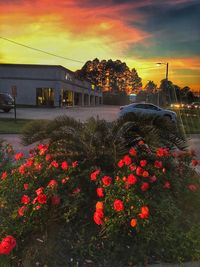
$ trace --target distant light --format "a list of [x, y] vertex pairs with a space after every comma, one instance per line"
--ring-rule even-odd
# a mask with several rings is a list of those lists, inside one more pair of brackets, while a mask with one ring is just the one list
[[134, 93], [132, 93], [128, 96], [136, 96], [136, 94]]

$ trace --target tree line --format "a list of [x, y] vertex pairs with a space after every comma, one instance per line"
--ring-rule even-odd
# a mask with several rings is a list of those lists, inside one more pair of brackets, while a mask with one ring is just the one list
[[113, 95], [123, 97], [132, 93], [136, 93], [138, 101], [147, 101], [159, 104], [160, 105], [167, 105], [171, 103], [178, 102], [190, 103], [197, 100], [190, 88], [186, 86], [182, 88], [177, 85], [173, 84], [173, 82], [165, 79], [161, 80], [159, 87], [152, 81], [148, 81], [142, 90], [142, 80], [139, 76], [135, 68], [131, 69], [125, 63], [118, 60], [113, 61], [112, 59], [106, 60], [101, 60], [101, 61], [97, 58], [86, 62], [81, 69], [76, 71], [75, 74], [77, 78], [83, 80], [87, 80], [93, 84], [102, 88], [103, 92], [106, 97]]

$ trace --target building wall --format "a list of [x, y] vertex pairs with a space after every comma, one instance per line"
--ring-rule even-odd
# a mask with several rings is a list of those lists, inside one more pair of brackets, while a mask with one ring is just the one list
[[[36, 105], [36, 88], [54, 88], [54, 106], [59, 106], [59, 97], [62, 90], [65, 90], [94, 96], [102, 97], [102, 93], [98, 89], [93, 87], [89, 82], [85, 81], [80, 81], [74, 78], [73, 73], [67, 69], [61, 66], [34, 65], [5, 64], [0, 64], [0, 92], [5, 92], [12, 93], [12, 86], [17, 86], [17, 93], [16, 102], [17, 104]], [[84, 101], [77, 101], [80, 103], [84, 104]]]

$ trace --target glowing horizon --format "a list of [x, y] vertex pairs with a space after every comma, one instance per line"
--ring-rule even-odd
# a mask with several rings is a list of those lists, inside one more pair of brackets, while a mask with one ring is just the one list
[[[191, 5], [196, 5], [196, 9], [200, 10], [200, 6], [196, 0], [186, 1], [182, 0], [171, 1], [163, 1], [162, 4], [156, 4], [158, 1], [123, 1], [117, 0], [99, 1], [93, 2], [89, 0], [82, 1], [78, 0], [61, 0], [56, 2], [52, 0], [36, 0], [34, 3], [28, 0], [10, 0], [0, 4], [1, 13], [0, 20], [1, 25], [0, 30], [1, 36], [26, 45], [68, 58], [70, 58], [84, 62], [80, 63], [66, 60], [48, 55], [14, 44], [0, 38], [0, 63], [37, 64], [48, 64], [61, 65], [74, 71], [81, 68], [85, 62], [94, 58], [105, 59], [120, 60], [128, 65], [130, 69], [135, 68], [142, 80], [144, 86], [148, 80], [152, 80], [159, 85], [160, 81], [165, 78], [165, 66], [155, 67], [156, 62], [169, 62], [169, 80], [181, 87], [188, 86], [192, 89], [196, 90], [200, 90], [200, 55], [196, 45], [199, 40], [197, 35], [190, 35], [190, 31], [197, 31], [195, 21], [196, 12], [192, 18], [190, 27], [183, 29], [181, 27], [181, 22], [185, 28], [185, 17], [180, 15], [185, 13], [190, 14]], [[164, 11], [169, 14], [175, 14], [177, 18], [172, 29], [169, 21], [160, 20], [162, 25], [158, 25], [159, 20], [165, 15], [159, 17], [159, 9], [161, 13]], [[155, 10], [157, 13], [156, 21], [154, 15]], [[182, 7], [182, 14], [178, 11]], [[185, 33], [186, 29], [188, 32], [188, 37]], [[169, 42], [165, 35], [168, 34]], [[176, 37], [175, 41], [172, 39]]]

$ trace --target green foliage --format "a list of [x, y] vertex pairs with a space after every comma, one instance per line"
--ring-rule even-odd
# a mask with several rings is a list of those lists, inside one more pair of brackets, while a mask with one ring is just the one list
[[[200, 260], [199, 217], [200, 198], [199, 193], [199, 176], [191, 166], [191, 152], [176, 152], [166, 149], [159, 152], [164, 155], [158, 155], [157, 150], [159, 146], [172, 148], [184, 146], [184, 140], [168, 122], [149, 117], [137, 118], [127, 116], [111, 123], [101, 120], [89, 119], [85, 124], [68, 117], [61, 117], [45, 124], [32, 124], [26, 129], [24, 141], [29, 142], [44, 140], [50, 145], [38, 145], [28, 160], [18, 155], [18, 160], [9, 159], [9, 163], [6, 168], [7, 175], [4, 179], [0, 179], [0, 215], [1, 219], [0, 224], [0, 238], [8, 234], [16, 236], [17, 246], [13, 252], [13, 262], [17, 265], [21, 259], [25, 267], [34, 266], [37, 261], [43, 267], [46, 263], [49, 267], [78, 266], [98, 267], [125, 266], [134, 266], [134, 264], [143, 264], [162, 261], [173, 262]], [[93, 218], [95, 210], [95, 204], [99, 200], [103, 203], [104, 215], [99, 226], [95, 225]], [[150, 174], [146, 176], [136, 174], [136, 169], [141, 165], [140, 160], [146, 159], [148, 164], [141, 168]], [[121, 199], [124, 204], [124, 210], [116, 212], [113, 208], [113, 204], [116, 199]], [[44, 188], [42, 192], [47, 198], [46, 202], [41, 204], [38, 200], [36, 190], [42, 187]], [[137, 177], [137, 183], [127, 187], [126, 179], [131, 173]], [[127, 163], [124, 157], [129, 153], [130, 147], [137, 151], [136, 156], [131, 156], [131, 163]], [[143, 206], [147, 206], [149, 210], [148, 216], [142, 220], [139, 215]], [[113, 182], [108, 186], [102, 185], [102, 178], [109, 175]], [[104, 197], [98, 198], [96, 187], [103, 187]], [[22, 203], [22, 195], [27, 195], [31, 200], [26, 204]], [[131, 227], [129, 221], [133, 218], [137, 219], [137, 227]], [[155, 160], [162, 161], [162, 168], [154, 168]], [[92, 182], [90, 174], [97, 170], [100, 172]], [[148, 190], [141, 190], [141, 186], [146, 181], [149, 185]], [[54, 196], [59, 197], [60, 201], [53, 204], [52, 200]], [[51, 187], [48, 182], [55, 179], [56, 185]], [[66, 161], [69, 167], [64, 169], [61, 164]], [[26, 207], [20, 216], [19, 209], [24, 206]], [[0, 171], [0, 178], [4, 170], [4, 166]], [[155, 174], [156, 180], [151, 180]], [[23, 184], [28, 184], [27, 190]], [[119, 161], [123, 164], [120, 168]], [[74, 164], [78, 159], [78, 165]]]

